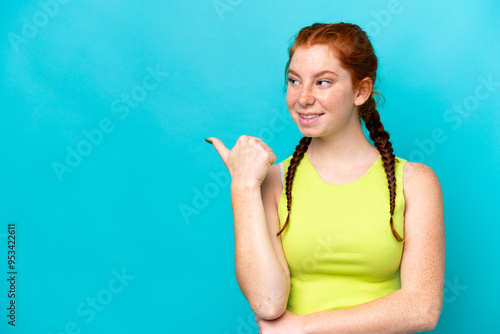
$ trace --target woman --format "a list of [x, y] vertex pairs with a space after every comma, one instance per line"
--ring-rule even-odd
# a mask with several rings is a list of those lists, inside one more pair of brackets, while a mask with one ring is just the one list
[[[287, 80], [286, 101], [291, 116], [303, 136], [293, 155], [278, 164], [272, 150], [259, 138], [242, 135], [230, 151], [218, 138], [209, 137], [232, 176], [231, 191], [235, 231], [235, 265], [238, 284], [255, 313], [260, 333], [412, 333], [431, 330], [436, 326], [441, 312], [444, 280], [445, 246], [443, 203], [440, 183], [432, 169], [422, 163], [414, 163], [394, 156], [392, 146], [376, 109], [373, 86], [376, 80], [377, 59], [367, 35], [356, 24], [337, 23], [333, 24], [317, 24], [301, 29], [290, 49], [285, 74]], [[362, 131], [362, 119], [375, 146], [369, 143]]]

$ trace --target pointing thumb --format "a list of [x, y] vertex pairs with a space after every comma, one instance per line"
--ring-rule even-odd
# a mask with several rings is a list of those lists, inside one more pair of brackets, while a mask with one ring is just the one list
[[206, 139], [213, 141], [212, 142], [212, 144], [219, 154], [225, 165], [228, 156], [230, 152], [230, 150], [226, 148], [222, 141], [214, 137], [210, 137]]

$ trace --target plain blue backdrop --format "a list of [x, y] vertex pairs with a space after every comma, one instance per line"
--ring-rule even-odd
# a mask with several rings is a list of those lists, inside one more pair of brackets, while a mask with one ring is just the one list
[[[317, 22], [352, 22], [368, 31], [380, 60], [377, 89], [387, 100], [379, 110], [398, 157], [430, 165], [440, 178], [444, 196], [447, 250], [444, 307], [435, 333], [499, 333], [499, 231], [498, 197], [500, 163], [499, 134], [500, 71], [499, 2], [491, 0], [465, 1], [320, 1], [251, 1], [241, 0], [199, 1], [100, 1], [42, 0], [38, 1], [1, 2], [0, 163], [0, 325], [1, 333], [257, 333], [253, 314], [236, 281], [234, 267], [234, 236], [228, 172], [215, 150], [203, 138], [217, 136], [231, 148], [241, 134], [261, 137], [274, 151], [280, 162], [292, 154], [301, 136], [288, 114], [283, 93], [283, 77], [289, 42], [302, 27]], [[16, 327], [8, 324], [7, 223], [16, 223]]]

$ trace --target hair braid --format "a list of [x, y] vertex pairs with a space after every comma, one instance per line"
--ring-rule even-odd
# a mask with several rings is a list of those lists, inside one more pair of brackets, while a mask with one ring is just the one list
[[385, 170], [387, 176], [390, 199], [390, 224], [392, 232], [398, 242], [404, 241], [394, 228], [393, 220], [393, 216], [395, 208], [396, 187], [395, 166], [395, 156], [393, 152], [392, 144], [389, 140], [389, 133], [384, 128], [383, 124], [381, 123], [380, 116], [376, 108], [376, 103], [372, 94], [369, 99], [360, 107], [360, 116], [365, 123], [366, 127], [370, 133], [370, 137], [382, 156], [382, 159]]
[[311, 141], [311, 137], [303, 137], [300, 141], [296, 148], [287, 171], [286, 182], [287, 209], [288, 211], [287, 217], [283, 227], [277, 234], [278, 237], [287, 226], [289, 222], [291, 207], [291, 200], [292, 202], [291, 192], [293, 181], [295, 175], [296, 169], [300, 161], [303, 157]]

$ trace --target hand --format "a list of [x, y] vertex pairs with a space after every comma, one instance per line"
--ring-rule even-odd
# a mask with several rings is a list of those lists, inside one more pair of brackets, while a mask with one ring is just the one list
[[277, 158], [272, 149], [259, 138], [244, 135], [239, 137], [235, 145], [232, 150], [228, 150], [224, 144], [218, 139], [213, 137], [209, 137], [212, 141], [213, 145], [219, 154], [231, 174], [232, 182], [241, 183], [245, 185], [254, 184], [261, 185], [271, 165], [275, 162]]
[[264, 320], [257, 316], [256, 315], [255, 320], [258, 324], [258, 328], [259, 334], [305, 334], [305, 327], [304, 316], [295, 314], [290, 312], [286, 310], [281, 317], [273, 320]]

